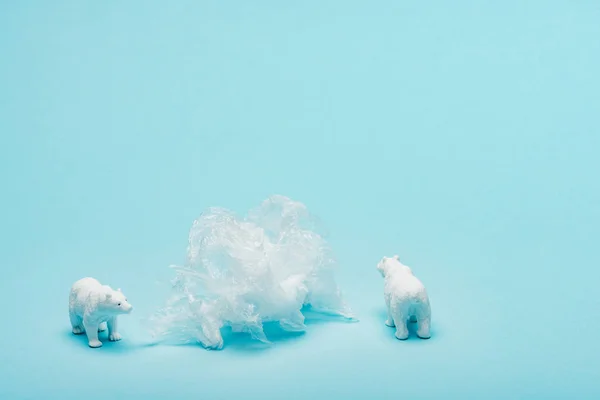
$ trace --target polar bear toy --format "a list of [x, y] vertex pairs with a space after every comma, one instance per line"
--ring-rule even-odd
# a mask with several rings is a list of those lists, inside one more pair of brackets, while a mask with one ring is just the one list
[[114, 290], [110, 287], [102, 284], [94, 278], [88, 277], [79, 280], [73, 284], [70, 292], [69, 303], [69, 315], [73, 334], [80, 334], [86, 332], [89, 346], [93, 348], [101, 347], [102, 345], [98, 338], [98, 332], [106, 330], [108, 327], [109, 340], [114, 342], [122, 339], [117, 330], [117, 316], [123, 314], [128, 314], [134, 309], [120, 289]]
[[414, 276], [411, 269], [400, 262], [396, 254], [394, 257], [385, 257], [377, 264], [377, 269], [384, 278], [384, 297], [387, 308], [387, 319], [385, 323], [387, 326], [396, 328], [395, 337], [400, 340], [407, 340], [409, 333], [407, 326], [407, 322], [417, 322], [417, 336], [423, 339], [430, 339], [430, 328], [431, 312], [429, 299], [425, 287], [418, 278]]

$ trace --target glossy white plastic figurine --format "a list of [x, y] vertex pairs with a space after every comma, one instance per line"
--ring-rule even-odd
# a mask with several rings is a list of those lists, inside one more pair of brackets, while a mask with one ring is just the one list
[[131, 312], [133, 307], [129, 303], [127, 299], [120, 289], [114, 290], [109, 286], [103, 285], [94, 278], [87, 277], [79, 280], [73, 284], [70, 292], [69, 303], [69, 314], [73, 333], [78, 334], [87, 333], [89, 347], [95, 348], [103, 346], [98, 337], [98, 332], [106, 330], [108, 327], [109, 340], [114, 342], [122, 339], [117, 330], [117, 316], [123, 314], [127, 314]]
[[411, 269], [400, 262], [396, 254], [393, 258], [385, 257], [377, 264], [377, 269], [384, 278], [384, 296], [387, 308], [387, 319], [385, 323], [387, 326], [396, 328], [395, 337], [400, 340], [406, 340], [409, 335], [407, 325], [408, 321], [417, 323], [417, 336], [423, 339], [430, 339], [430, 328], [431, 312], [429, 299], [425, 287], [418, 278], [414, 276]]

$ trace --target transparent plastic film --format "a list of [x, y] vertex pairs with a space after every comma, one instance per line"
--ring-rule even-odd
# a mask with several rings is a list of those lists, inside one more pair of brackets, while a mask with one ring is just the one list
[[172, 282], [171, 296], [163, 307], [151, 317], [151, 331], [156, 340], [181, 343], [198, 342], [207, 348], [220, 349], [224, 346], [221, 328], [228, 326], [235, 332], [246, 332], [259, 341], [270, 343], [263, 330], [263, 323], [276, 321], [283, 330], [300, 331], [305, 330], [303, 307], [352, 319], [352, 312], [343, 299], [335, 278], [336, 261], [328, 244], [317, 231], [318, 221], [303, 204], [282, 196], [272, 196], [242, 218], [223, 208], [210, 208], [195, 220], [190, 230], [186, 264], [182, 266], [171, 266], [176, 275]]

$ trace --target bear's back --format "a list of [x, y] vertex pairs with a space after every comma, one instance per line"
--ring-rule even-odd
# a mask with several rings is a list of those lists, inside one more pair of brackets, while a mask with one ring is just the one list
[[385, 289], [391, 293], [401, 293], [406, 296], [411, 297], [421, 297], [425, 291], [424, 285], [422, 283], [418, 278], [411, 274], [400, 273], [388, 277], [386, 281]]
[[99, 281], [95, 279], [90, 277], [80, 279], [73, 284], [72, 289], [74, 291], [80, 292], [85, 291], [90, 291], [99, 290], [102, 286]]
[[70, 302], [78, 304], [82, 304], [97, 301], [97, 295], [104, 292], [104, 288], [102, 284], [94, 278], [87, 277], [82, 279], [81, 279], [74, 283], [71, 289]]

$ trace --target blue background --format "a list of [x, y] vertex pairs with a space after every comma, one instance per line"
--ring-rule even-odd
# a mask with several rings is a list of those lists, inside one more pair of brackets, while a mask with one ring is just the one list
[[[600, 315], [598, 238], [600, 233], [600, 1], [460, 1], [454, 2], [360, 1], [187, 1], [168, 2], [6, 1], [0, 2], [0, 260], [1, 264], [0, 397], [10, 399], [86, 398], [203, 399], [259, 398], [264, 399], [398, 399], [487, 398], [512, 399], [600, 398]], [[197, 346], [150, 346], [142, 320], [165, 298], [157, 281], [171, 277], [167, 265], [184, 261], [189, 225], [207, 206], [223, 206], [243, 213], [271, 194], [283, 194], [303, 202], [324, 221], [340, 263], [339, 281], [361, 321], [355, 324], [313, 321], [303, 336], [274, 335], [275, 345], [264, 350], [242, 337], [231, 338], [223, 352], [208, 352]], [[433, 339], [398, 342], [384, 325], [382, 281], [374, 268], [380, 257], [397, 253], [427, 285], [433, 306]], [[92, 351], [83, 340], [70, 334], [66, 303], [71, 283], [87, 275], [124, 290], [137, 309], [120, 320], [124, 341]]]

